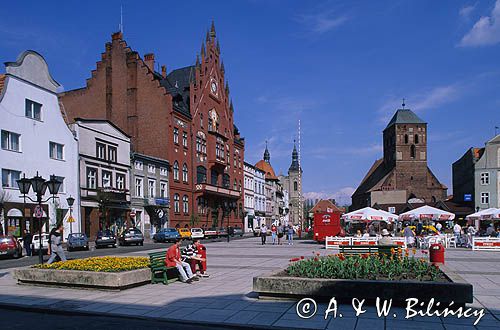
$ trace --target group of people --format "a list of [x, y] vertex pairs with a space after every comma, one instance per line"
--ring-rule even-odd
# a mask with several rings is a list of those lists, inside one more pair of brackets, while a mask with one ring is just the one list
[[[286, 235], [286, 240], [289, 245], [293, 245], [294, 227], [290, 224], [286, 225], [280, 223], [279, 222], [277, 226], [273, 224], [270, 229], [271, 233], [272, 245], [283, 245], [283, 239]], [[262, 224], [260, 234], [261, 240], [261, 244], [264, 245], [266, 244], [268, 228], [265, 224]]]
[[[210, 277], [206, 272], [206, 258], [202, 252], [206, 250], [205, 246], [201, 243], [199, 239], [193, 239], [193, 242], [181, 250], [181, 239], [176, 239], [176, 242], [166, 251], [165, 264], [168, 267], [176, 267], [178, 271], [181, 282], [190, 284], [194, 281], [198, 281], [202, 277]], [[196, 266], [199, 270], [199, 276], [197, 273]]]

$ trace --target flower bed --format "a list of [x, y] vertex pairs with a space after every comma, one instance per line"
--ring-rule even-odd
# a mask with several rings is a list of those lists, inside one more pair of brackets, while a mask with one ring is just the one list
[[58, 262], [50, 264], [35, 265], [33, 268], [43, 269], [64, 270], [90, 271], [95, 272], [121, 272], [147, 268], [149, 267], [149, 258], [145, 257], [92, 257], [90, 258], [69, 260], [65, 262]]
[[292, 262], [285, 271], [287, 276], [306, 278], [341, 279], [391, 280], [406, 280], [429, 281], [447, 282], [448, 281], [438, 266], [428, 263], [427, 261], [410, 256], [407, 249], [404, 256], [402, 252], [398, 253], [392, 250], [391, 255], [377, 254], [363, 254], [356, 256], [351, 256], [347, 257], [342, 254], [331, 255], [324, 257], [320, 257], [319, 254], [312, 258], [296, 258], [289, 260]]

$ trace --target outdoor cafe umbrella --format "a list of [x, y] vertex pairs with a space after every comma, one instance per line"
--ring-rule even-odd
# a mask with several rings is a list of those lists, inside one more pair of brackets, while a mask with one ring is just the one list
[[494, 208], [489, 208], [487, 209], [481, 210], [475, 213], [469, 215], [464, 218], [467, 220], [490, 220], [499, 219], [500, 217], [500, 209]]
[[347, 222], [354, 221], [365, 221], [363, 222], [380, 221], [391, 222], [397, 219], [397, 215], [391, 214], [391, 213], [369, 207], [367, 207], [345, 214], [341, 217]]
[[421, 219], [437, 221], [452, 220], [455, 218], [455, 214], [439, 209], [426, 205], [420, 207], [403, 213], [399, 215], [399, 221], [410, 220], [417, 220]]

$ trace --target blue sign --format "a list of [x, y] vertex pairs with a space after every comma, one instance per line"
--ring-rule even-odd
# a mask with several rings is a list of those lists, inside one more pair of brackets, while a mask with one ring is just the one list
[[464, 201], [472, 201], [472, 194], [464, 194]]
[[167, 206], [169, 205], [169, 198], [157, 198], [155, 199], [156, 205]]

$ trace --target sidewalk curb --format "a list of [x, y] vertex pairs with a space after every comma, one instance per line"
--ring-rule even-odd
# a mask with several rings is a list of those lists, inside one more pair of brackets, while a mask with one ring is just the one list
[[51, 314], [71, 316], [76, 316], [103, 317], [124, 318], [132, 320], [152, 321], [169, 323], [172, 325], [178, 325], [180, 326], [185, 325], [200, 326], [200, 328], [207, 327], [217, 327], [223, 329], [239, 329], [243, 330], [256, 329], [276, 329], [280, 330], [297, 329], [303, 329], [301, 328], [274, 326], [270, 325], [269, 326], [259, 325], [243, 325], [235, 323], [214, 322], [206, 321], [194, 321], [174, 319], [154, 317], [135, 315], [128, 315], [106, 312], [96, 312], [76, 310], [54, 309], [46, 307], [40, 307], [18, 304], [14, 304], [0, 303], [0, 310], [3, 309], [9, 310]]

